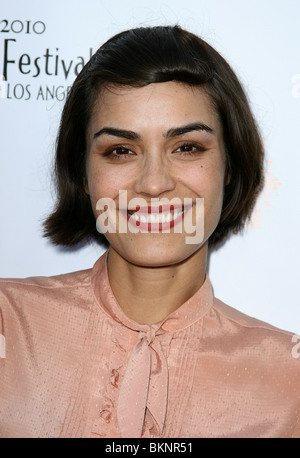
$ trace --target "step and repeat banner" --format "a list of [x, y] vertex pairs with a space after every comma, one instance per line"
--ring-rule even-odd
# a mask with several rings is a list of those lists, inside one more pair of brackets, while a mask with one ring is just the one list
[[258, 201], [251, 221], [242, 235], [234, 236], [224, 245], [209, 255], [209, 274], [214, 286], [215, 295], [235, 308], [279, 327], [300, 333], [300, 302], [298, 290], [300, 267], [299, 229], [300, 225], [300, 27], [300, 2], [296, 0], [254, 0], [250, 2], [213, 0], [160, 1], [130, 0], [71, 0], [58, 1], [12, 0], [1, 3], [0, 11], [0, 192], [0, 277], [26, 277], [36, 275], [52, 275], [91, 267], [102, 252], [101, 248], [91, 245], [72, 250], [56, 248], [42, 237], [42, 222], [51, 210], [55, 199], [52, 171], [56, 135], [61, 112], [67, 93], [75, 78], [96, 49], [111, 36], [123, 30], [138, 26], [178, 24], [201, 36], [219, 51], [230, 63], [244, 84], [261, 130], [266, 152], [266, 178], [265, 187]]

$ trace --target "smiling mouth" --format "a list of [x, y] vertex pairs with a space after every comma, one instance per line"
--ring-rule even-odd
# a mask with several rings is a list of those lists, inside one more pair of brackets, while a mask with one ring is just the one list
[[137, 211], [128, 210], [127, 213], [128, 217], [133, 219], [138, 222], [151, 224], [164, 223], [169, 223], [175, 220], [181, 216], [185, 210], [181, 209], [171, 211], [163, 212], [153, 212], [153, 211], [148, 213]]
[[161, 205], [156, 207], [150, 206], [137, 208], [139, 209], [131, 210], [127, 209], [127, 211], [121, 213], [126, 217], [128, 222], [134, 226], [147, 231], [161, 231], [167, 229], [169, 229], [179, 222], [181, 222], [187, 210], [192, 207], [176, 206], [165, 206]]

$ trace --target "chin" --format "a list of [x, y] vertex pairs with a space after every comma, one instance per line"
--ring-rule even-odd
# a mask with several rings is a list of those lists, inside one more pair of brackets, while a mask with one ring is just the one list
[[134, 252], [129, 252], [123, 257], [133, 264], [145, 267], [163, 267], [170, 266], [182, 263], [196, 252], [200, 247], [191, 245], [182, 247], [182, 249], [177, 246], [174, 250], [174, 246], [170, 249], [165, 245], [152, 246], [148, 245]]

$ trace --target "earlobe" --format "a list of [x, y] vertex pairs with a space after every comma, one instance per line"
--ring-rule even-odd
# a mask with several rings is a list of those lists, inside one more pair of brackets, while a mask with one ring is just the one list
[[228, 171], [225, 176], [224, 185], [226, 186], [230, 183], [231, 179], [231, 174], [228, 172], [230, 171]]
[[87, 195], [90, 195], [87, 181], [86, 177], [83, 177], [83, 184], [84, 190]]
[[231, 180], [232, 173], [230, 165], [227, 164], [226, 166], [224, 180], [224, 186], [230, 185], [229, 184]]

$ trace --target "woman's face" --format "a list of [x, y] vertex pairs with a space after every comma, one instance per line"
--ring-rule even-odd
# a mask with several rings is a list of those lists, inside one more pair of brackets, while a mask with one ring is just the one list
[[208, 239], [218, 223], [222, 207], [225, 172], [225, 157], [221, 125], [207, 95], [201, 89], [175, 82], [151, 84], [142, 88], [118, 87], [108, 88], [102, 91], [96, 103], [87, 133], [86, 191], [90, 197], [98, 228], [104, 233], [112, 249], [129, 262], [145, 266], [158, 266], [176, 264], [186, 259], [202, 247], [206, 248]]

